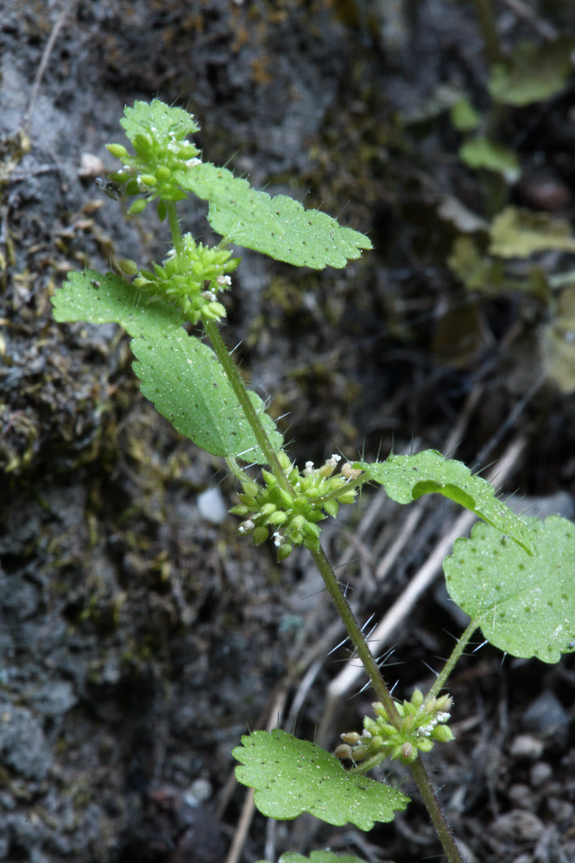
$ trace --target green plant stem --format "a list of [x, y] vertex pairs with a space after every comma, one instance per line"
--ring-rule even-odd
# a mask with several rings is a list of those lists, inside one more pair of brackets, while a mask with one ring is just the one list
[[492, 0], [474, 0], [474, 4], [479, 21], [485, 45], [485, 52], [489, 63], [501, 62], [503, 58], [496, 26], [495, 16], [493, 9]]
[[409, 766], [412, 776], [418, 787], [435, 829], [441, 842], [449, 863], [464, 863], [463, 858], [453, 835], [451, 828], [433, 787], [420, 756]]
[[218, 359], [240, 404], [246, 418], [273, 474], [281, 488], [294, 498], [295, 494], [279, 462], [277, 455], [268, 438], [251, 401], [245, 386], [223, 340], [218, 328], [214, 322], [209, 322], [205, 324], [205, 329]]
[[[306, 544], [321, 574], [327, 589], [344, 623], [352, 643], [377, 695], [385, 707], [390, 723], [400, 726], [400, 717], [393, 699], [382, 677], [376, 661], [345, 597], [342, 592], [333, 569], [318, 540], [310, 541]], [[413, 777], [419, 789], [439, 838], [450, 863], [464, 863], [445, 815], [423, 763], [419, 757], [409, 766]]]
[[472, 620], [462, 635], [458, 640], [454, 649], [446, 664], [438, 676], [434, 684], [425, 697], [425, 704], [432, 698], [437, 696], [445, 684], [454, 667], [463, 653], [471, 637], [478, 627], [478, 623]]
[[174, 248], [178, 257], [180, 257], [183, 251], [184, 245], [176, 207], [175, 202], [171, 201], [166, 203], [168, 217]]
[[383, 703], [390, 721], [399, 727], [401, 719], [393, 699], [382, 677], [376, 660], [370, 650], [364, 635], [345, 597], [342, 592], [332, 567], [318, 540], [310, 540], [306, 545], [312, 556], [321, 574], [327, 589], [345, 626], [353, 645], [377, 695], [379, 700]]

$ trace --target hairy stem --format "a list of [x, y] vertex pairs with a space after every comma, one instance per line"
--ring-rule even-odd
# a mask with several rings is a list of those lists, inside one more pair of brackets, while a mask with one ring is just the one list
[[[385, 708], [390, 722], [399, 726], [400, 718], [394, 701], [381, 675], [377, 662], [370, 649], [363, 633], [341, 589], [331, 565], [318, 540], [310, 540], [306, 544], [322, 576], [327, 589], [344, 623], [352, 643], [376, 693]], [[413, 777], [419, 789], [439, 838], [450, 863], [464, 863], [445, 815], [423, 763], [419, 757], [409, 766]]]
[[215, 353], [242, 408], [244, 414], [253, 431], [258, 444], [271, 470], [279, 485], [292, 496], [296, 496], [280, 464], [275, 451], [268, 438], [237, 369], [228, 351], [217, 326], [214, 322], [209, 322], [204, 325]]
[[184, 246], [183, 245], [183, 239], [176, 208], [175, 202], [171, 201], [166, 201], [167, 212], [174, 248], [178, 257], [182, 254]]
[[437, 696], [445, 684], [451, 672], [461, 656], [471, 637], [478, 627], [477, 622], [472, 620], [462, 635], [458, 640], [454, 649], [446, 664], [440, 673], [431, 689], [424, 699], [426, 703], [432, 698]]
[[[399, 726], [401, 720], [394, 701], [384, 681], [375, 658], [371, 652], [366, 639], [340, 587], [333, 569], [318, 539], [308, 538], [306, 544], [321, 574], [329, 594], [334, 602], [360, 660], [369, 677], [378, 698], [384, 705], [390, 722]], [[233, 389], [265, 458], [280, 486], [290, 494], [294, 493], [255, 410], [244, 384], [215, 323], [211, 322], [205, 324], [207, 335]], [[419, 758], [409, 766], [450, 863], [463, 863], [449, 825], [423, 763]], [[173, 214], [178, 234], [172, 230], [177, 251], [176, 235], [181, 238], [174, 208], [173, 213], [168, 209], [171, 227]]]
[[435, 829], [441, 842], [449, 863], [464, 863], [463, 859], [452, 832], [449, 823], [433, 787], [421, 758], [419, 756], [413, 763], [409, 765], [412, 776], [418, 787]]

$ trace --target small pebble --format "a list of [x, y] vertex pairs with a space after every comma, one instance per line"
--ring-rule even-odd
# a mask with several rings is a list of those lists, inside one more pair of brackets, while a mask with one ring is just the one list
[[555, 738], [558, 743], [566, 742], [569, 725], [569, 716], [560, 701], [552, 691], [547, 689], [530, 705], [523, 715], [522, 720], [524, 727], [530, 731], [537, 732], [546, 736]]
[[553, 769], [547, 762], [540, 761], [533, 765], [530, 772], [530, 783], [533, 788], [539, 788], [553, 775]]
[[498, 817], [493, 824], [493, 832], [497, 838], [503, 841], [528, 842], [534, 842], [538, 840], [544, 831], [544, 824], [537, 816], [530, 812], [520, 809], [516, 809]]
[[544, 747], [544, 743], [539, 739], [530, 735], [518, 735], [513, 740], [510, 747], [510, 754], [517, 759], [536, 760], [542, 755]]
[[531, 788], [527, 785], [520, 783], [515, 783], [508, 788], [508, 795], [514, 807], [521, 809], [526, 809], [531, 810], [533, 807], [533, 796]]
[[220, 488], [216, 486], [198, 495], [197, 500], [198, 509], [203, 518], [215, 524], [221, 524], [227, 519], [227, 509]]
[[513, 862], [514, 863], [533, 863], [533, 859], [532, 855], [526, 853], [521, 855], [517, 856]]
[[575, 810], [575, 806], [568, 801], [553, 796], [549, 796], [546, 800], [547, 807], [554, 821], [561, 823], [565, 823], [571, 819]]

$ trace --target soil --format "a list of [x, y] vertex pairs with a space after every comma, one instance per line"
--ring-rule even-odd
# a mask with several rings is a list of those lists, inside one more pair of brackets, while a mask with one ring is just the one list
[[[69, 271], [88, 266], [103, 272], [124, 257], [148, 263], [166, 252], [167, 232], [151, 212], [126, 222], [124, 204], [103, 196], [94, 178], [116, 167], [104, 144], [123, 140], [118, 124], [124, 105], [155, 96], [190, 109], [201, 125], [197, 139], [207, 158], [249, 176], [255, 187], [288, 193], [371, 235], [375, 250], [343, 270], [297, 271], [242, 249], [224, 335], [279, 422], [300, 465], [340, 452], [347, 457], [444, 446], [455, 426], [458, 457], [470, 465], [496, 461], [519, 433], [526, 447], [504, 489], [527, 495], [535, 511], [575, 513], [575, 397], [544, 378], [536, 339], [550, 311], [528, 292], [487, 296], [466, 292], [444, 263], [457, 228], [438, 211], [452, 196], [483, 214], [486, 182], [456, 159], [460, 140], [432, 99], [439, 84], [458, 86], [484, 108], [488, 70], [473, 4], [438, 0], [383, 4], [345, 0], [162, 0], [69, 2], [4, 0], [0, 24], [0, 326], [0, 860], [39, 863], [224, 863], [237, 827], [247, 790], [234, 784], [232, 751], [247, 728], [265, 727], [282, 698], [287, 726], [333, 749], [341, 732], [358, 729], [371, 700], [368, 691], [342, 700], [326, 722], [326, 690], [348, 656], [343, 648], [326, 656], [339, 640], [334, 615], [303, 552], [278, 567], [272, 549], [238, 541], [236, 519], [225, 514], [235, 491], [220, 462], [177, 434], [140, 394], [127, 338], [117, 326], [56, 325], [49, 300]], [[507, 657], [487, 646], [463, 659], [450, 684], [457, 744], [439, 747], [426, 759], [468, 863], [568, 863], [575, 860], [575, 661], [568, 654], [555, 666]], [[367, 491], [359, 515], [344, 515], [325, 533], [327, 550], [350, 588], [358, 617], [383, 616], [454, 518], [448, 507], [429, 505], [384, 583], [375, 577], [379, 561], [405, 523], [407, 511]], [[274, 823], [256, 813], [242, 845], [241, 861], [327, 847], [372, 861], [412, 862], [440, 856], [440, 849], [408, 777], [386, 770], [415, 799], [406, 813], [369, 833], [332, 828], [310, 818]], [[510, 111], [505, 131], [525, 167], [522, 184], [508, 192], [515, 203], [575, 215], [575, 85], [535, 108]], [[437, 581], [395, 632], [387, 677], [399, 697], [431, 684], [435, 668], [464, 624]], [[494, 3], [505, 47], [534, 36], [531, 23], [511, 12], [512, 3]], [[538, 4], [560, 33], [575, 35], [575, 14], [569, 2]], [[188, 230], [205, 242], [213, 240], [202, 205], [188, 203], [181, 212]], [[569, 257], [554, 254], [541, 265], [561, 269]], [[308, 668], [314, 667], [313, 686], [300, 688]], [[305, 695], [290, 715], [296, 691]]]

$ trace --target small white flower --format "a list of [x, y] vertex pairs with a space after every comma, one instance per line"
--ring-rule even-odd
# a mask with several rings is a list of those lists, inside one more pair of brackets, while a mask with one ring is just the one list
[[240, 525], [237, 532], [241, 535], [251, 532], [255, 528], [255, 524], [250, 518]]
[[283, 538], [279, 532], [280, 531], [277, 531], [273, 534], [274, 544], [276, 547], [280, 547], [283, 543]]
[[446, 722], [450, 719], [450, 713], [446, 712], [438, 712], [436, 715], [437, 722], [441, 723]]
[[330, 459], [326, 461], [326, 465], [328, 465], [332, 467], [337, 467], [338, 462], [341, 461], [341, 456], [333, 453]]
[[205, 291], [201, 293], [202, 298], [203, 298], [212, 302], [216, 300], [216, 296], [213, 292], [209, 291]]
[[201, 164], [201, 159], [197, 158], [193, 158], [183, 163], [185, 164], [187, 168], [192, 168], [200, 164]]
[[219, 275], [216, 280], [218, 285], [222, 286], [231, 286], [232, 283], [231, 278], [229, 275]]
[[308, 476], [312, 473], [313, 469], [314, 463], [313, 461], [307, 461], [305, 465], [305, 468], [303, 472], [304, 476]]

